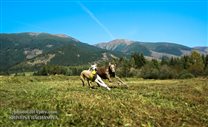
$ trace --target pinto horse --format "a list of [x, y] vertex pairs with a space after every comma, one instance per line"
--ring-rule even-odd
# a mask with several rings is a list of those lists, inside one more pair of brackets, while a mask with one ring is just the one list
[[[117, 79], [117, 81], [121, 82], [118, 84], [122, 85], [121, 84], [126, 86], [127, 87], [128, 87], [127, 84], [126, 84], [117, 76], [116, 75], [116, 70], [115, 72], [116, 66], [116, 64], [114, 64], [108, 63], [110, 64], [106, 67], [97, 67], [97, 64], [91, 65], [92, 66], [88, 69], [91, 70], [96, 70], [98, 75], [103, 79], [108, 79], [110, 83], [111, 81], [112, 83], [111, 77], [113, 77]], [[98, 85], [99, 87], [99, 84]]]
[[108, 63], [110, 64], [106, 67], [97, 67], [96, 70], [98, 75], [103, 79], [108, 79], [110, 83], [111, 82], [112, 82], [111, 78], [109, 77], [115, 77], [116, 75], [115, 76], [116, 71], [115, 73], [116, 65], [114, 64]]

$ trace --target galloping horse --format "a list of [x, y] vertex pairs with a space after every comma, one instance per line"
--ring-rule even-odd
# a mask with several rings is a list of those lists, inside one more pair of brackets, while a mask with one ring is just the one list
[[108, 79], [110, 83], [111, 82], [112, 82], [111, 78], [109, 77], [115, 77], [116, 75], [115, 76], [116, 71], [115, 73], [116, 65], [114, 64], [108, 63], [110, 64], [106, 67], [97, 67], [97, 69], [96, 67], [97, 73], [102, 79]]
[[98, 75], [103, 79], [108, 79], [110, 83], [111, 82], [112, 82], [111, 78], [109, 77], [113, 77], [117, 79], [117, 81], [121, 82], [118, 84], [121, 85], [121, 84], [126, 86], [127, 88], [127, 84], [126, 84], [117, 76], [116, 75], [116, 64], [114, 64], [108, 63], [110, 64], [106, 67], [97, 67], [97, 65], [95, 64], [90, 66], [92, 67], [88, 70], [96, 70]]

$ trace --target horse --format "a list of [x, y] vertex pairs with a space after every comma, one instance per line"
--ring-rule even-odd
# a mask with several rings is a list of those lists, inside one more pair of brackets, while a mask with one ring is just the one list
[[98, 75], [103, 79], [108, 79], [109, 82], [113, 82], [112, 81], [110, 77], [115, 77], [116, 76], [115, 72], [116, 74], [115, 70], [116, 68], [116, 64], [113, 64], [109, 63], [109, 65], [105, 67], [97, 67], [96, 70]]
[[[97, 67], [97, 64], [91, 65], [92, 66], [88, 69], [92, 71], [92, 70], [96, 70], [98, 75], [103, 79], [108, 79], [109, 82], [113, 82], [112, 81], [110, 77], [113, 77], [117, 79], [117, 81], [121, 82], [119, 84], [121, 85], [122, 84], [126, 86], [127, 87], [128, 87], [127, 84], [126, 84], [117, 76], [116, 75], [116, 70], [115, 72], [116, 68], [116, 64], [113, 64], [109, 63], [109, 65], [105, 67]], [[99, 84], [98, 85], [99, 87]]]
[[94, 82], [94, 81], [101, 86], [109, 90], [111, 90], [102, 80], [98, 74], [97, 75], [95, 70], [93, 71], [87, 70], [83, 70], [80, 75], [80, 80], [82, 81], [83, 87], [85, 85], [84, 81], [86, 78], [89, 87], [91, 87], [91, 85], [90, 81]]

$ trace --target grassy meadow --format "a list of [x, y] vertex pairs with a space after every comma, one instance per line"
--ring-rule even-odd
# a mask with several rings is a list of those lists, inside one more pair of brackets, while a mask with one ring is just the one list
[[[93, 82], [94, 88], [89, 90], [88, 85], [82, 86], [79, 77], [59, 76], [0, 76], [0, 127], [25, 126], [40, 127], [44, 126], [48, 127], [52, 126], [56, 127], [75, 126], [83, 127], [88, 126], [99, 126], [115, 127], [119, 126], [132, 127], [158, 127], [162, 126], [167, 127], [178, 127], [182, 126], [187, 127], [204, 127], [208, 126], [208, 78], [197, 78], [181, 80], [146, 80], [134, 78], [121, 79], [128, 84], [128, 88], [121, 86], [117, 86], [113, 83], [105, 82], [111, 86], [113, 90], [109, 91], [101, 87], [97, 87]], [[29, 116], [48, 116], [47, 119], [39, 118], [41, 119], [25, 119]]]

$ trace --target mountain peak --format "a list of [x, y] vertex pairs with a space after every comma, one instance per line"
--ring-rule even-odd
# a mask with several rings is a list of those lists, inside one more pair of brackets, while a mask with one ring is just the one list
[[69, 38], [69, 36], [65, 34], [53, 34], [53, 35], [64, 38]]
[[27, 34], [31, 36], [37, 36], [45, 34], [47, 35], [54, 36], [62, 38], [69, 38], [76, 42], [80, 42], [80, 41], [76, 39], [65, 34], [53, 34], [42, 32], [24, 32]]
[[116, 39], [107, 43], [116, 44], [122, 44], [129, 45], [133, 43], [133, 41], [126, 39]]
[[27, 34], [31, 36], [37, 36], [41, 34], [46, 34], [55, 36], [65, 38], [69, 38], [71, 37], [65, 34], [53, 34], [42, 32], [24, 32]]
[[80, 42], [80, 41], [76, 39], [65, 34], [52, 34], [52, 35], [63, 38], [69, 38], [76, 42]]
[[132, 44], [133, 43], [135, 43], [133, 41], [125, 39], [116, 39], [114, 40], [113, 40], [109, 42], [100, 43], [96, 44], [96, 46], [104, 49], [110, 50], [114, 50], [118, 48], [119, 47], [125, 48], [123, 47], [128, 46]]
[[37, 36], [42, 33], [39, 32], [29, 32], [27, 33], [31, 36]]

